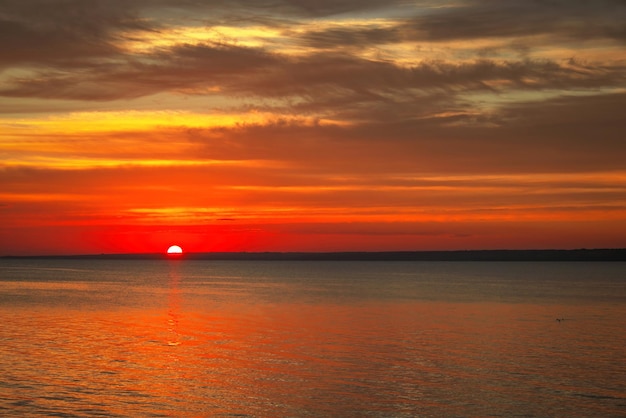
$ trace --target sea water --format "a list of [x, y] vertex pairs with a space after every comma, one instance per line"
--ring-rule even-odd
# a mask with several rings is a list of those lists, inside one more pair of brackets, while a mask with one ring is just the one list
[[46, 260], [0, 259], [0, 416], [205, 417], [345, 417], [626, 416], [626, 263], [540, 262], [359, 262], [131, 260]]

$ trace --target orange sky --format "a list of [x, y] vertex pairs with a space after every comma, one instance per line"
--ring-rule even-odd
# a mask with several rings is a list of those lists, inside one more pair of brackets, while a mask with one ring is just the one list
[[189, 251], [315, 251], [626, 247], [626, 31], [626, 4], [618, 0], [537, 2], [469, 0], [451, 2], [376, 0], [312, 1], [182, 1], [8, 0], [0, 8], [0, 255], [163, 252], [173, 243]]

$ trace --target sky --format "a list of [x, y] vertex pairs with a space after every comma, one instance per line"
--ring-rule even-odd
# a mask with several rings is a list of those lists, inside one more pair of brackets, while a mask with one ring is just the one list
[[626, 248], [626, 2], [620, 0], [93, 0], [0, 0], [0, 255], [164, 252], [173, 243], [188, 251], [362, 251], [587, 248]]

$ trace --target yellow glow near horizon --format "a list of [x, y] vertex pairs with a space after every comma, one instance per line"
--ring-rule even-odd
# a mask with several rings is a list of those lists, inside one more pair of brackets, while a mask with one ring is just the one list
[[278, 120], [296, 123], [303, 125], [338, 125], [343, 123], [338, 121], [310, 116], [277, 115], [269, 112], [219, 113], [201, 113], [186, 111], [131, 111], [74, 112], [56, 116], [52, 116], [45, 118], [27, 118], [5, 119], [0, 122], [0, 126], [3, 130], [2, 136], [18, 135], [22, 133], [39, 134], [41, 129], [51, 132], [62, 132], [67, 135], [76, 132], [107, 132], [140, 131], [150, 130], [156, 128], [176, 127], [195, 128], [216, 128], [252, 125], [264, 125]]
[[25, 157], [20, 159], [10, 160], [0, 163], [0, 167], [35, 167], [43, 169], [78, 170], [100, 168], [137, 167], [168, 167], [172, 166], [183, 167], [206, 166], [267, 166], [272, 164], [261, 160], [200, 160], [172, 159], [168, 160], [164, 159], [118, 159], [96, 158], [70, 158]]
[[45, 129], [51, 131], [78, 132], [101, 132], [147, 130], [159, 127], [184, 126], [190, 128], [199, 127], [228, 127], [240, 124], [244, 121], [249, 124], [259, 124], [266, 123], [271, 114], [254, 112], [239, 114], [208, 114], [183, 111], [131, 111], [74, 112], [58, 116], [53, 116], [43, 119], [26, 119], [6, 120], [2, 123], [7, 126], [37, 129]]
[[235, 129], [248, 126], [262, 126], [274, 123], [290, 123], [305, 126], [341, 125], [335, 121], [308, 116], [279, 116], [264, 112], [249, 112], [237, 114], [211, 114], [177, 111], [142, 111], [104, 112], [77, 112], [43, 118], [25, 118], [5, 119], [0, 122], [0, 150], [4, 155], [0, 167], [32, 166], [42, 168], [74, 169], [131, 166], [149, 167], [158, 166], [194, 166], [227, 165], [268, 166], [266, 161], [221, 157], [217, 159], [208, 157], [197, 142], [187, 140], [185, 130], [190, 129]]

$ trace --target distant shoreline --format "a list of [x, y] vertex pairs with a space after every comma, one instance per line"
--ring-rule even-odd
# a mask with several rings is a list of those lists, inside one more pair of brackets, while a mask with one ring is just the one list
[[[402, 251], [362, 252], [229, 252], [187, 253], [176, 258], [187, 260], [230, 260], [305, 261], [626, 261], [626, 248], [614, 249], [530, 250], [467, 250], [445, 251]], [[168, 259], [167, 255], [160, 253], [142, 253], [138, 254], [99, 254], [77, 255], [26, 255], [16, 256], [12, 255], [0, 256], [0, 259], [88, 259], [119, 260], [133, 260]]]

